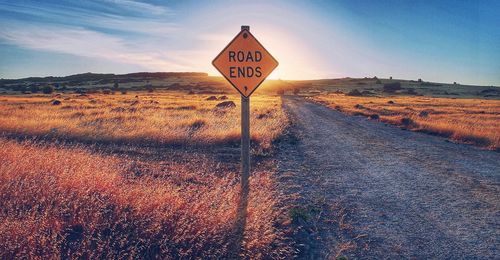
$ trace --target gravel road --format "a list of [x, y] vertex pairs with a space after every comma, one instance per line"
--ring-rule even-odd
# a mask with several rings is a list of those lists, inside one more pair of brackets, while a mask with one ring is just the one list
[[343, 255], [353, 258], [407, 258], [430, 259], [500, 258], [500, 153], [481, 149], [468, 145], [451, 143], [440, 137], [405, 130], [361, 117], [348, 116], [298, 97], [283, 97], [283, 106], [293, 121], [291, 133], [298, 138], [298, 142], [284, 142], [280, 144], [278, 157], [280, 174], [278, 180], [281, 189], [291, 195], [289, 203], [306, 210], [306, 215], [295, 233], [301, 258], [314, 259], [334, 258]]

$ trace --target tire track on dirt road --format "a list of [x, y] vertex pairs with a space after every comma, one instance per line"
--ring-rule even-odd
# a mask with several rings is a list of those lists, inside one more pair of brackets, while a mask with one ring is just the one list
[[297, 225], [296, 237], [301, 258], [330, 258], [340, 255], [351, 257], [396, 258], [496, 258], [500, 253], [500, 153], [483, 150], [472, 146], [446, 142], [444, 138], [404, 130], [362, 117], [349, 116], [298, 97], [285, 97], [282, 104], [292, 120], [291, 132], [299, 138], [297, 143], [280, 143], [278, 156], [280, 173], [278, 179], [280, 189], [291, 195], [289, 203], [302, 208], [301, 214], [306, 215]]

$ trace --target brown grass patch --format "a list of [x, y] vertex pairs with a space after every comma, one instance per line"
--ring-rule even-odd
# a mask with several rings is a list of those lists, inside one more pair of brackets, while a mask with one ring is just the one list
[[248, 211], [243, 238], [236, 237], [234, 224], [237, 213], [237, 204], [239, 197], [239, 186], [236, 172], [227, 172], [223, 175], [213, 174], [214, 162], [200, 157], [194, 163], [179, 158], [180, 164], [169, 160], [165, 166], [159, 162], [150, 163], [125, 156], [119, 157], [90, 151], [81, 147], [67, 147], [31, 142], [20, 143], [0, 138], [0, 259], [21, 258], [40, 258], [44, 259], [63, 258], [160, 258], [164, 259], [195, 258], [227, 258], [232, 255], [231, 246], [234, 241], [240, 239], [242, 248], [241, 257], [256, 259], [278, 257], [285, 257], [290, 254], [290, 247], [282, 241], [282, 237], [274, 227], [276, 220], [281, 214], [276, 206], [279, 195], [274, 192], [275, 188], [269, 172], [261, 171], [254, 174], [251, 179], [251, 190], [248, 202]]
[[[54, 106], [49, 102], [53, 97], [43, 95], [23, 96], [6, 96], [0, 107], [0, 132], [11, 134], [21, 134], [31, 136], [45, 136], [49, 134], [55, 138], [83, 140], [88, 141], [102, 141], [155, 144], [196, 144], [207, 145], [224, 142], [229, 137], [240, 138], [240, 115], [239, 109], [225, 109], [221, 111], [214, 109], [216, 104], [212, 101], [205, 101], [206, 95], [189, 95], [178, 92], [138, 93], [119, 95], [110, 95], [94, 94], [90, 100], [88, 96], [81, 96], [74, 94], [62, 94], [66, 98], [72, 98], [62, 102], [64, 109], [59, 106]], [[251, 129], [252, 139], [264, 147], [270, 147], [272, 140], [279, 136], [288, 123], [284, 112], [280, 109], [274, 109], [281, 107], [280, 97], [256, 95], [251, 98]], [[192, 128], [193, 120], [205, 120], [204, 126], [193, 133]], [[238, 95], [227, 95], [228, 102], [233, 101], [238, 108], [240, 104]], [[18, 108], [22, 105], [23, 109]]]
[[426, 132], [445, 136], [456, 141], [473, 144], [490, 149], [500, 150], [500, 100], [464, 99], [421, 97], [357, 97], [335, 94], [329, 95], [317, 96], [312, 99], [335, 109], [351, 114], [366, 115], [378, 114], [381, 121], [392, 124], [404, 126], [412, 130]]

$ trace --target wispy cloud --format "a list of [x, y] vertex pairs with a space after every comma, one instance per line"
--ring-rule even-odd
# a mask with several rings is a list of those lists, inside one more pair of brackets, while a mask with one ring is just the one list
[[[142, 2], [129, 0], [106, 0], [104, 1], [84, 1], [85, 5], [51, 4], [37, 4], [22, 2], [13, 2], [0, 5], [0, 12], [15, 13], [15, 18], [0, 17], [0, 21], [6, 26], [0, 27], [0, 41], [26, 49], [68, 54], [76, 56], [105, 59], [115, 62], [138, 65], [151, 70], [191, 70], [191, 64], [190, 51], [180, 51], [165, 53], [160, 46], [169, 43], [168, 38], [175, 38], [180, 31], [178, 25], [171, 21], [172, 12], [169, 8]], [[121, 11], [117, 14], [108, 8], [125, 9], [131, 12]], [[16, 18], [18, 14], [30, 17], [27, 21]], [[133, 35], [143, 35], [138, 37]]]
[[[18, 23], [26, 23], [30, 21], [39, 25], [48, 24], [52, 25], [75, 26], [100, 29], [107, 29], [117, 31], [156, 35], [171, 33], [179, 28], [171, 19], [173, 12], [166, 7], [159, 6], [128, 0], [106, 0], [112, 5], [93, 5], [91, 1], [82, 1], [87, 3], [87, 5], [80, 6], [53, 4], [41, 5], [27, 4], [24, 2], [13, 2], [0, 5], [0, 12], [12, 13], [26, 16], [29, 21], [20, 21], [16, 19], [0, 18], [0, 20], [6, 20], [5, 24]], [[122, 12], [116, 12], [116, 9], [123, 9], [130, 10], [132, 13]]]
[[139, 42], [130, 42], [117, 37], [98, 32], [76, 27], [67, 28], [44, 26], [35, 26], [23, 25], [22, 28], [15, 26], [8, 29], [0, 28], [0, 40], [25, 48], [52, 52], [69, 54], [77, 56], [106, 59], [116, 62], [135, 64], [140, 65], [148, 69], [156, 69], [189, 70], [190, 53], [174, 53], [170, 54], [159, 52], [144, 45]]
[[172, 10], [164, 6], [155, 5], [148, 3], [138, 1], [130, 0], [106, 0], [106, 2], [116, 4], [122, 7], [127, 9], [136, 11], [139, 10], [146, 12], [148, 12], [155, 15], [172, 14], [173, 12]]

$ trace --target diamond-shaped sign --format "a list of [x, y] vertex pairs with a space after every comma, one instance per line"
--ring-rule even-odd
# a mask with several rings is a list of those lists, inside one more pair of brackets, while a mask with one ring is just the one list
[[214, 66], [244, 97], [249, 97], [255, 90], [278, 65], [276, 60], [258, 41], [247, 29], [243, 29], [223, 50], [212, 62]]

